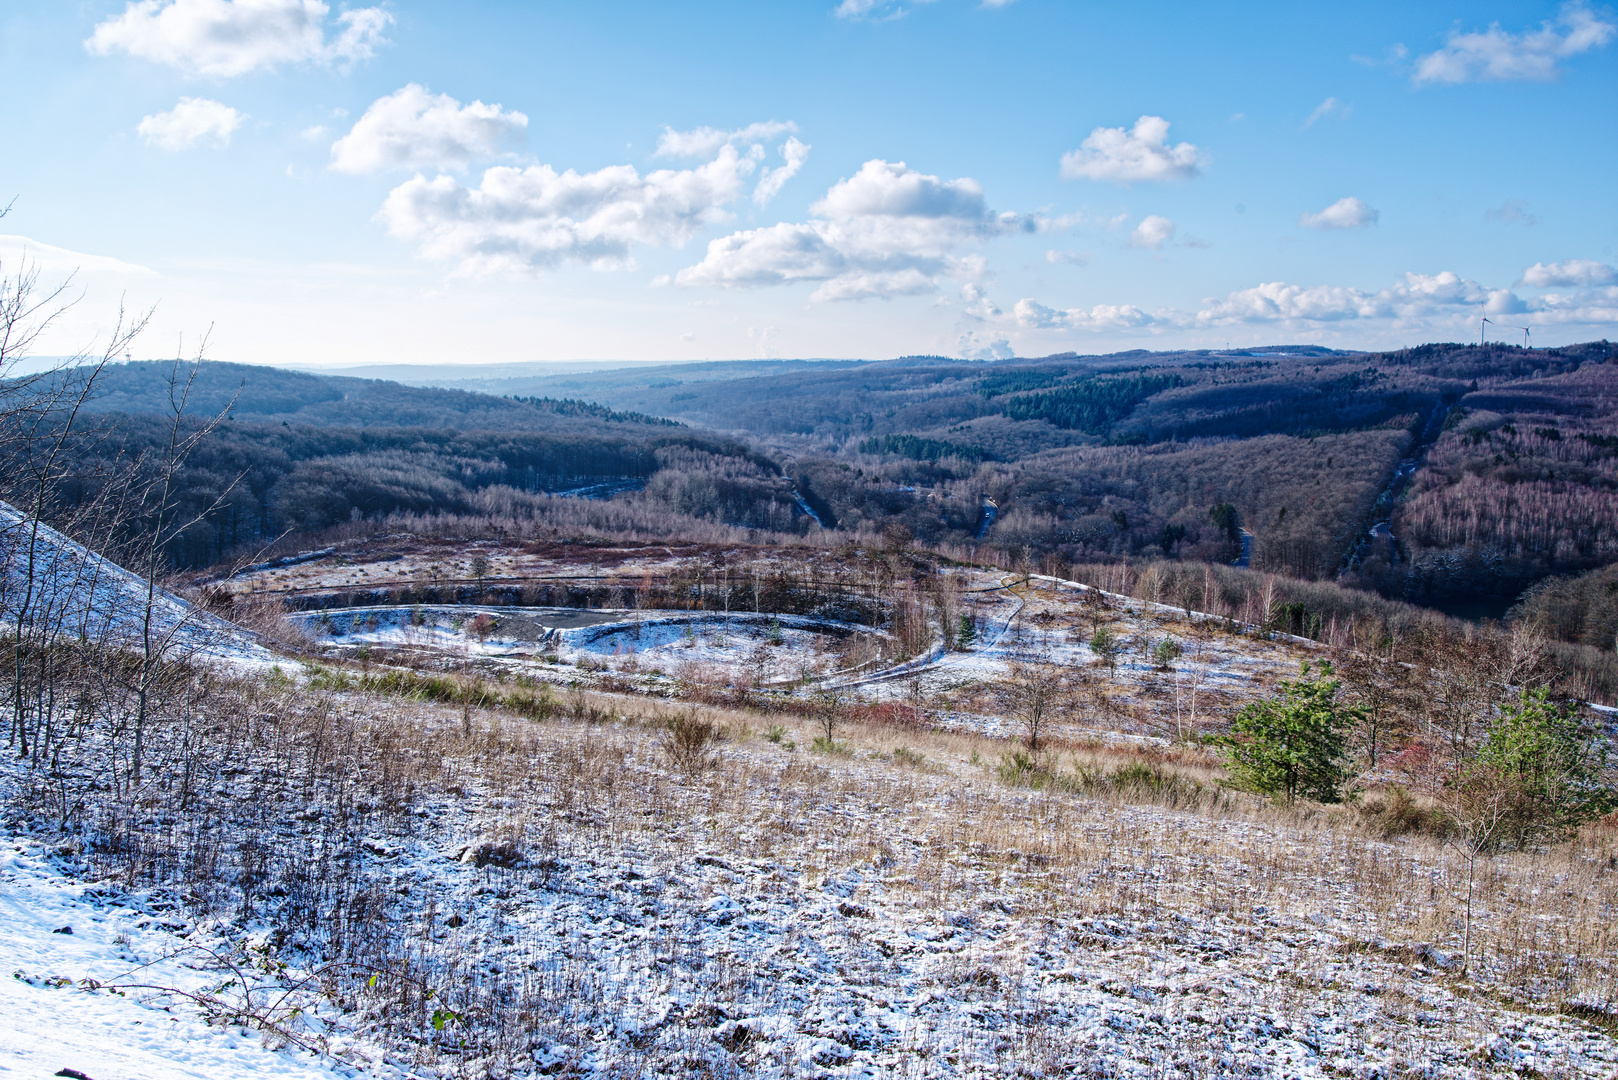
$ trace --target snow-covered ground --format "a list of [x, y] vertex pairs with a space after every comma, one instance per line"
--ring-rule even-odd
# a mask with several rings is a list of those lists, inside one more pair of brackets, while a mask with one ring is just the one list
[[570, 666], [646, 675], [648, 684], [693, 666], [719, 672], [727, 681], [767, 685], [829, 679], [857, 679], [862, 672], [880, 670], [896, 650], [889, 634], [872, 628], [834, 620], [792, 615], [710, 612], [417, 605], [397, 605], [295, 613], [286, 617], [318, 646], [349, 656], [363, 649], [382, 656], [392, 651], [436, 656], [450, 662], [494, 661], [507, 670], [555, 679], [576, 677]]
[[[42, 523], [36, 522], [10, 505], [0, 502], [0, 620], [15, 625], [20, 616], [29, 625], [49, 627], [51, 635], [138, 647], [144, 632], [148, 605], [147, 581]], [[157, 588], [150, 593], [151, 639], [166, 656], [223, 662], [235, 667], [264, 667], [274, 662], [275, 657], [239, 628], [164, 589]]]
[[[528, 1012], [521, 1059], [466, 1063], [415, 1046], [415, 1062], [384, 1067], [383, 1075], [576, 1075], [916, 1076], [1610, 1077], [1618, 1067], [1618, 1044], [1601, 1028], [1555, 1010], [1557, 974], [1490, 976], [1516, 961], [1479, 956], [1474, 976], [1459, 973], [1450, 904], [1422, 889], [1454, 884], [1443, 851], [1300, 829], [1280, 818], [1196, 814], [1008, 788], [964, 755], [981, 744], [924, 736], [903, 756], [869, 743], [829, 757], [737, 732], [715, 768], [686, 774], [669, 767], [655, 729], [637, 723], [516, 725], [506, 719], [486, 736], [512, 748], [487, 756], [473, 745], [393, 815], [377, 815], [357, 841], [367, 856], [360, 890], [379, 899], [401, 948], [430, 977], [484, 1005], [509, 995]], [[95, 1078], [342, 1075], [300, 1052], [266, 1050], [261, 1034], [199, 1024], [196, 1007], [158, 991], [89, 992], [82, 978], [204, 990], [227, 981], [202, 950], [263, 943], [276, 901], [266, 883], [253, 920], [200, 923], [161, 893], [127, 895], [112, 882], [74, 883], [47, 851], [19, 837], [0, 862], [0, 963], [18, 972], [0, 1005], [9, 1011], [1, 1063], [26, 1076], [70, 1065]], [[364, 1017], [310, 1001], [310, 1020], [352, 1062], [362, 1062]], [[411, 730], [449, 754], [460, 718], [422, 706], [357, 702], [410, 713]], [[271, 823], [275, 846], [292, 851], [322, 830], [317, 806]], [[1499, 922], [1519, 896], [1509, 880], [1479, 912], [1479, 934], [1510, 935]], [[1566, 889], [1568, 867], [1537, 867], [1533, 889]], [[275, 783], [255, 799], [284, 802]]]
[[[1618, 1077], [1610, 923], [1618, 901], [1604, 851], [1573, 846], [1553, 859], [1499, 856], [1464, 932], [1465, 860], [1428, 840], [1372, 840], [1342, 816], [1279, 813], [1206, 784], [1180, 802], [1106, 789], [1032, 791], [1003, 781], [996, 766], [1011, 729], [991, 697], [1027, 661], [1086, 674], [1100, 713], [1071, 721], [1086, 732], [1141, 736], [1256, 694], [1318, 652], [1313, 646], [1046, 579], [966, 571], [958, 606], [977, 633], [970, 650], [899, 660], [885, 635], [819, 620], [713, 613], [454, 607], [350, 609], [299, 616], [316, 640], [346, 651], [417, 653], [453, 664], [501, 664], [559, 683], [670, 693], [669, 667], [792, 679], [812, 661], [825, 681], [872, 698], [921, 700], [947, 732], [844, 724], [833, 743], [807, 749], [820, 730], [789, 715], [714, 711], [725, 734], [701, 768], [674, 755], [665, 721], [676, 709], [643, 696], [598, 696], [591, 719], [530, 720], [349, 691], [304, 690], [288, 680], [242, 694], [226, 730], [230, 761], [200, 751], [185, 767], [186, 799], [158, 780], [128, 810], [178, 867], [192, 835], [217, 835], [210, 919], [165, 891], [126, 892], [115, 879], [88, 880], [92, 862], [17, 833], [0, 856], [0, 967], [17, 972], [5, 990], [0, 1070], [39, 1076], [67, 1066], [99, 1080], [139, 1076], [662, 1076], [1563, 1077]], [[204, 1024], [242, 993], [226, 955], [264, 989], [297, 984], [299, 963], [319, 964], [336, 933], [290, 900], [313, 864], [341, 870], [342, 919], [385, 929], [374, 945], [434, 989], [446, 1023], [376, 1047], [401, 1006], [351, 973], [295, 990], [297, 1037], [333, 1051], [322, 1059], [231, 1023]], [[1075, 774], [1113, 767], [1081, 747], [1047, 759]], [[261, 573], [370, 576], [320, 558]], [[1104, 668], [1089, 643], [1104, 626], [1123, 644], [1116, 668]], [[627, 575], [679, 557], [650, 550], [617, 566]], [[229, 862], [250, 848], [264, 860], [242, 875]], [[1165, 739], [1132, 767], [1171, 760]], [[280, 911], [303, 920], [278, 939]], [[500, 1015], [521, 1021], [485, 1039]], [[459, 1058], [462, 1034], [483, 1048]]]
[[[826, 686], [867, 699], [928, 702], [945, 726], [997, 735], [1014, 734], [993, 694], [1019, 663], [1039, 662], [1091, 676], [1098, 687], [1090, 712], [1057, 719], [1052, 735], [1092, 735], [1101, 726], [1135, 737], [1194, 732], [1230, 706], [1263, 694], [1275, 680], [1296, 675], [1300, 661], [1319, 655], [1314, 643], [1280, 634], [1266, 635], [1194, 612], [1108, 594], [1047, 576], [1021, 579], [1000, 572], [960, 570], [958, 614], [971, 621], [976, 639], [967, 647], [946, 652], [939, 636], [931, 649], [907, 659], [887, 634], [869, 627], [789, 615], [709, 612], [416, 605], [301, 612], [290, 616], [316, 643], [340, 655], [366, 654], [385, 661], [390, 654], [452, 666], [486, 666], [559, 684], [600, 685], [666, 695], [682, 680], [809, 691]], [[1121, 649], [1114, 665], [1104, 669], [1090, 643], [1096, 629], [1105, 626]], [[1158, 652], [1168, 642], [1179, 652], [1167, 660]]]
[[195, 1005], [179, 994], [153, 989], [92, 989], [97, 985], [120, 987], [136, 984], [207, 994], [221, 982], [221, 967], [208, 961], [207, 948], [221, 948], [222, 935], [196, 923], [172, 896], [127, 893], [111, 883], [88, 885], [69, 877], [57, 855], [30, 837], [6, 835], [0, 855], [0, 1075], [43, 1079], [69, 1067], [96, 1080], [218, 1080], [229, 1077], [262, 1077], [280, 1080], [330, 1080], [353, 1073], [336, 1069], [334, 1060], [292, 1047], [272, 1049], [263, 1033], [233, 1024], [207, 1025]]

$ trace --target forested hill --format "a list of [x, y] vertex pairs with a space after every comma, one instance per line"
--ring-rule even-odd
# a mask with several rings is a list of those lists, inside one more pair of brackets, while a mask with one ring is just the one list
[[[145, 510], [130, 517], [127, 533], [138, 534], [155, 520], [155, 484], [174, 424], [174, 402], [184, 403], [181, 427], [189, 431], [229, 413], [189, 454], [174, 476], [171, 520], [201, 519], [167, 545], [176, 566], [201, 567], [284, 534], [311, 535], [332, 525], [399, 514], [478, 517], [493, 507], [535, 506], [547, 494], [598, 485], [637, 487], [669, 473], [661, 488], [685, 493], [682, 511], [750, 527], [792, 529], [796, 515], [789, 485], [774, 462], [734, 439], [697, 432], [675, 422], [573, 399], [507, 399], [484, 394], [224, 363], [203, 363], [196, 371], [168, 361], [110, 365], [99, 374], [71, 439], [55, 464], [57, 506], [47, 516], [62, 522], [110, 488], [144, 492]], [[16, 461], [6, 463], [4, 498], [31, 506], [26, 479], [42, 448], [39, 440], [4, 439]], [[695, 491], [689, 477], [703, 478], [720, 477]]]
[[89, 412], [163, 416], [171, 412], [171, 393], [186, 393], [186, 413], [209, 418], [228, 408], [235, 419], [273, 420], [322, 426], [450, 429], [460, 431], [497, 431], [600, 432], [603, 425], [646, 424], [669, 427], [675, 422], [633, 411], [619, 411], [583, 401], [535, 396], [519, 400], [464, 390], [409, 386], [389, 381], [314, 374], [261, 366], [214, 362], [202, 363], [187, 388], [191, 367], [169, 361], [142, 361], [109, 365], [97, 377], [94, 395], [86, 405]]
[[[198, 511], [226, 491], [222, 506], [169, 548], [178, 564], [200, 566], [289, 530], [313, 543], [323, 528], [362, 520], [391, 528], [389, 514], [459, 515], [474, 523], [496, 512], [557, 531], [582, 528], [579, 504], [545, 495], [584, 489], [614, 498], [593, 520], [635, 520], [639, 536], [719, 535], [726, 527], [801, 533], [824, 525], [849, 538], [906, 533], [929, 545], [988, 545], [1071, 563], [1136, 558], [1232, 562], [1300, 578], [1337, 580], [1423, 603], [1494, 595], [1497, 610], [1545, 576], [1593, 571], [1618, 563], [1618, 346], [1597, 342], [1548, 349], [1444, 344], [1357, 355], [1312, 348], [1049, 357], [983, 363], [928, 356], [866, 363], [741, 363], [574, 373], [507, 387], [522, 398], [225, 364], [204, 364], [190, 392], [188, 414], [204, 419], [231, 405], [230, 418], [195, 452], [180, 475], [183, 508]], [[105, 370], [61, 497], [71, 510], [136, 459], [148, 471], [165, 441], [172, 364], [131, 363]]]

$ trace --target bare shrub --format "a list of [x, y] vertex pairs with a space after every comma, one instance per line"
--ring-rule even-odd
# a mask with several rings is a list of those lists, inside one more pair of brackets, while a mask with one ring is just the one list
[[686, 773], [697, 773], [711, 767], [716, 761], [718, 744], [723, 736], [720, 728], [710, 719], [698, 715], [695, 711], [687, 710], [665, 720], [663, 724], [664, 732], [661, 742], [663, 751], [675, 767]]

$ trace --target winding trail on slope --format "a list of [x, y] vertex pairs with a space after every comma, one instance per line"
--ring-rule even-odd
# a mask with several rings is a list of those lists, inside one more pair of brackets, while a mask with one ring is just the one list
[[1352, 567], [1361, 559], [1373, 540], [1381, 538], [1388, 540], [1392, 551], [1391, 559], [1396, 565], [1399, 560], [1398, 542], [1391, 528], [1391, 518], [1399, 498], [1408, 488], [1429, 452], [1443, 431], [1443, 425], [1449, 414], [1450, 404], [1441, 401], [1434, 409], [1423, 429], [1417, 444], [1408, 456], [1400, 460], [1387, 484], [1373, 504], [1370, 515], [1372, 520], [1345, 554], [1341, 565], [1345, 568]]
[[[991, 642], [967, 654], [952, 654], [947, 650], [941, 637], [935, 639], [927, 653], [890, 668], [836, 684], [828, 684], [828, 688], [846, 688], [880, 683], [918, 674], [924, 671], [935, 671], [963, 665], [969, 655], [980, 655], [997, 651], [1027, 604], [1025, 597], [1012, 593], [1016, 603], [1014, 608], [1002, 619], [997, 619], [998, 627]], [[1027, 582], [1028, 578], [1019, 578], [1014, 581], [983, 589], [969, 590], [976, 593], [1007, 591]]]

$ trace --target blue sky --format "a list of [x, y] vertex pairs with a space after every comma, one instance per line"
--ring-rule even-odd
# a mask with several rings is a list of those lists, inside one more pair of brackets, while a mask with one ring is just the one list
[[768, 4], [325, 4], [315, 0], [91, 0], [6, 6], [0, 40], [12, 107], [0, 114], [0, 194], [16, 203], [0, 227], [6, 268], [33, 259], [48, 282], [74, 271], [78, 303], [40, 348], [68, 353], [104, 334], [119, 304], [158, 310], [136, 354], [167, 355], [209, 330], [215, 359], [315, 365], [791, 356], [1012, 355], [1299, 342], [1370, 348], [1474, 337], [1485, 313], [1501, 335], [1542, 345], [1613, 336], [1618, 327], [1618, 19], [1609, 7], [1579, 3], [1248, 5], [853, 0]]

